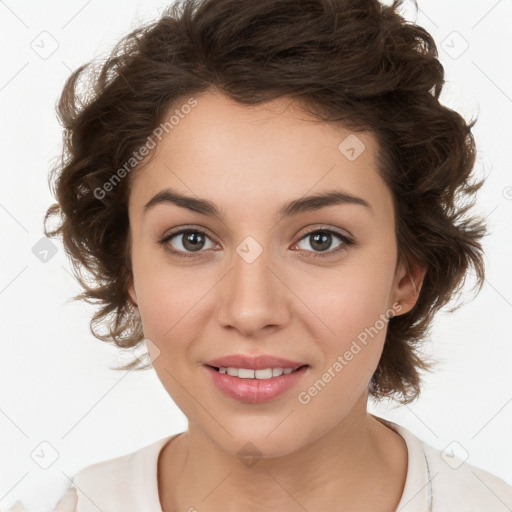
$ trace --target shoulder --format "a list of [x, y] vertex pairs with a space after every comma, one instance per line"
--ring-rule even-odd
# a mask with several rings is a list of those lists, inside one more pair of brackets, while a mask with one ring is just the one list
[[131, 507], [149, 512], [161, 512], [158, 496], [157, 467], [158, 455], [163, 447], [173, 436], [169, 436], [143, 447], [136, 451], [114, 458], [102, 461], [82, 468], [73, 477], [69, 492], [72, 488], [77, 494], [75, 509], [68, 509], [74, 512], [89, 512], [101, 510], [112, 512], [124, 512]]
[[[409, 452], [409, 462], [412, 467], [408, 470], [408, 481], [414, 482], [416, 489], [409, 489], [411, 496], [416, 492], [421, 493], [424, 497], [425, 501], [433, 512], [452, 512], [456, 511], [473, 512], [510, 512], [512, 508], [512, 486], [497, 476], [483, 469], [473, 465], [454, 454], [453, 448], [457, 449], [456, 442], [451, 443], [444, 449], [435, 448], [421, 439], [404, 427], [391, 423], [392, 427], [406, 440]], [[462, 447], [458, 444], [461, 453]]]
[[[432, 481], [433, 498], [434, 510], [444, 511], [453, 510], [463, 504], [467, 505], [466, 511], [483, 512], [493, 511], [498, 512], [510, 512], [512, 508], [512, 486], [497, 476], [479, 467], [472, 465], [454, 454], [449, 445], [447, 449], [439, 450], [426, 443], [422, 442]], [[438, 502], [436, 507], [436, 497]]]

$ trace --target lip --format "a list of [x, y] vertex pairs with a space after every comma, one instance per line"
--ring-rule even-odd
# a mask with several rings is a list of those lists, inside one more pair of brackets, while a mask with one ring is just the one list
[[[273, 356], [265, 355], [254, 357], [239, 355], [232, 355], [208, 361], [204, 366], [217, 388], [225, 395], [238, 401], [257, 404], [271, 401], [282, 395], [298, 384], [309, 368], [308, 364], [297, 361], [293, 361]], [[273, 368], [298, 368], [290, 373], [268, 379], [248, 379], [236, 377], [217, 371], [218, 367], [229, 367], [258, 369]]]
[[226, 356], [207, 361], [204, 364], [208, 366], [217, 367], [228, 367], [257, 369], [276, 368], [295, 368], [308, 364], [300, 361], [293, 361], [279, 357], [265, 354], [254, 356], [250, 356], [242, 354], [234, 354], [232, 355]]

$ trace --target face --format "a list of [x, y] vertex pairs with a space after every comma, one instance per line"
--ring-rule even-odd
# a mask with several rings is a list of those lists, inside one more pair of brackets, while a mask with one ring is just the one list
[[[133, 278], [129, 295], [138, 306], [153, 365], [166, 390], [194, 426], [224, 450], [234, 454], [249, 440], [266, 456], [284, 455], [314, 442], [350, 418], [367, 397], [367, 387], [382, 352], [390, 309], [401, 315], [413, 306], [412, 282], [401, 266], [395, 271], [397, 256], [392, 196], [377, 171], [375, 138], [368, 132], [355, 134], [339, 126], [317, 122], [287, 98], [256, 106], [243, 106], [218, 93], [202, 92], [158, 144], [150, 164], [134, 176], [129, 201]], [[259, 379], [223, 374], [206, 364], [230, 355], [277, 357], [303, 368], [280, 376], [278, 368], [286, 363], [263, 361], [260, 369], [274, 367], [275, 378]], [[189, 198], [208, 201], [208, 207], [182, 200], [173, 203], [169, 195], [144, 206], [165, 189]], [[287, 204], [335, 191], [338, 199], [322, 205], [318, 199], [286, 208]], [[251, 362], [241, 361], [233, 367], [248, 367]]]

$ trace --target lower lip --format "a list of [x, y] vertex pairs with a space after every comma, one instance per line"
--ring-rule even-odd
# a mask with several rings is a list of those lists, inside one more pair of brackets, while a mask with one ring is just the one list
[[209, 372], [216, 386], [226, 395], [242, 402], [255, 403], [263, 403], [274, 399], [283, 394], [297, 384], [307, 370], [309, 366], [304, 366], [292, 373], [269, 379], [244, 379], [228, 375], [227, 373], [221, 373], [213, 368], [205, 365], [205, 367]]

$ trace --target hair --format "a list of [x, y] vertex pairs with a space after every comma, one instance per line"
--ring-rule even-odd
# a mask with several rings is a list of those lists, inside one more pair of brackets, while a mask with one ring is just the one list
[[[438, 101], [445, 80], [434, 39], [425, 29], [405, 20], [400, 13], [401, 0], [386, 6], [375, 0], [181, 0], [167, 7], [158, 18], [123, 37], [99, 65], [92, 61], [77, 68], [67, 80], [56, 108], [63, 131], [63, 151], [49, 178], [57, 203], [49, 206], [44, 220], [46, 236], [60, 236], [84, 292], [72, 298], [99, 305], [89, 324], [94, 337], [123, 349], [133, 349], [145, 341], [140, 318], [134, 315], [128, 289], [132, 274], [130, 229], [127, 207], [132, 179], [151, 160], [150, 156], [133, 164], [134, 158], [182, 99], [214, 89], [247, 106], [282, 97], [294, 99], [319, 120], [374, 134], [378, 145], [379, 172], [393, 196], [398, 263], [408, 264], [412, 257], [427, 270], [414, 308], [390, 320], [380, 361], [367, 387], [373, 399], [393, 398], [405, 404], [419, 397], [422, 371], [430, 371], [433, 364], [419, 353], [429, 334], [435, 313], [461, 293], [470, 267], [474, 268], [478, 294], [484, 282], [483, 250], [480, 241], [487, 231], [483, 218], [471, 215], [476, 193], [484, 182], [472, 179], [477, 150], [471, 130], [474, 124]], [[117, 369], [148, 369], [138, 358]], [[60, 224], [50, 232], [46, 227], [48, 219], [58, 214]]]

